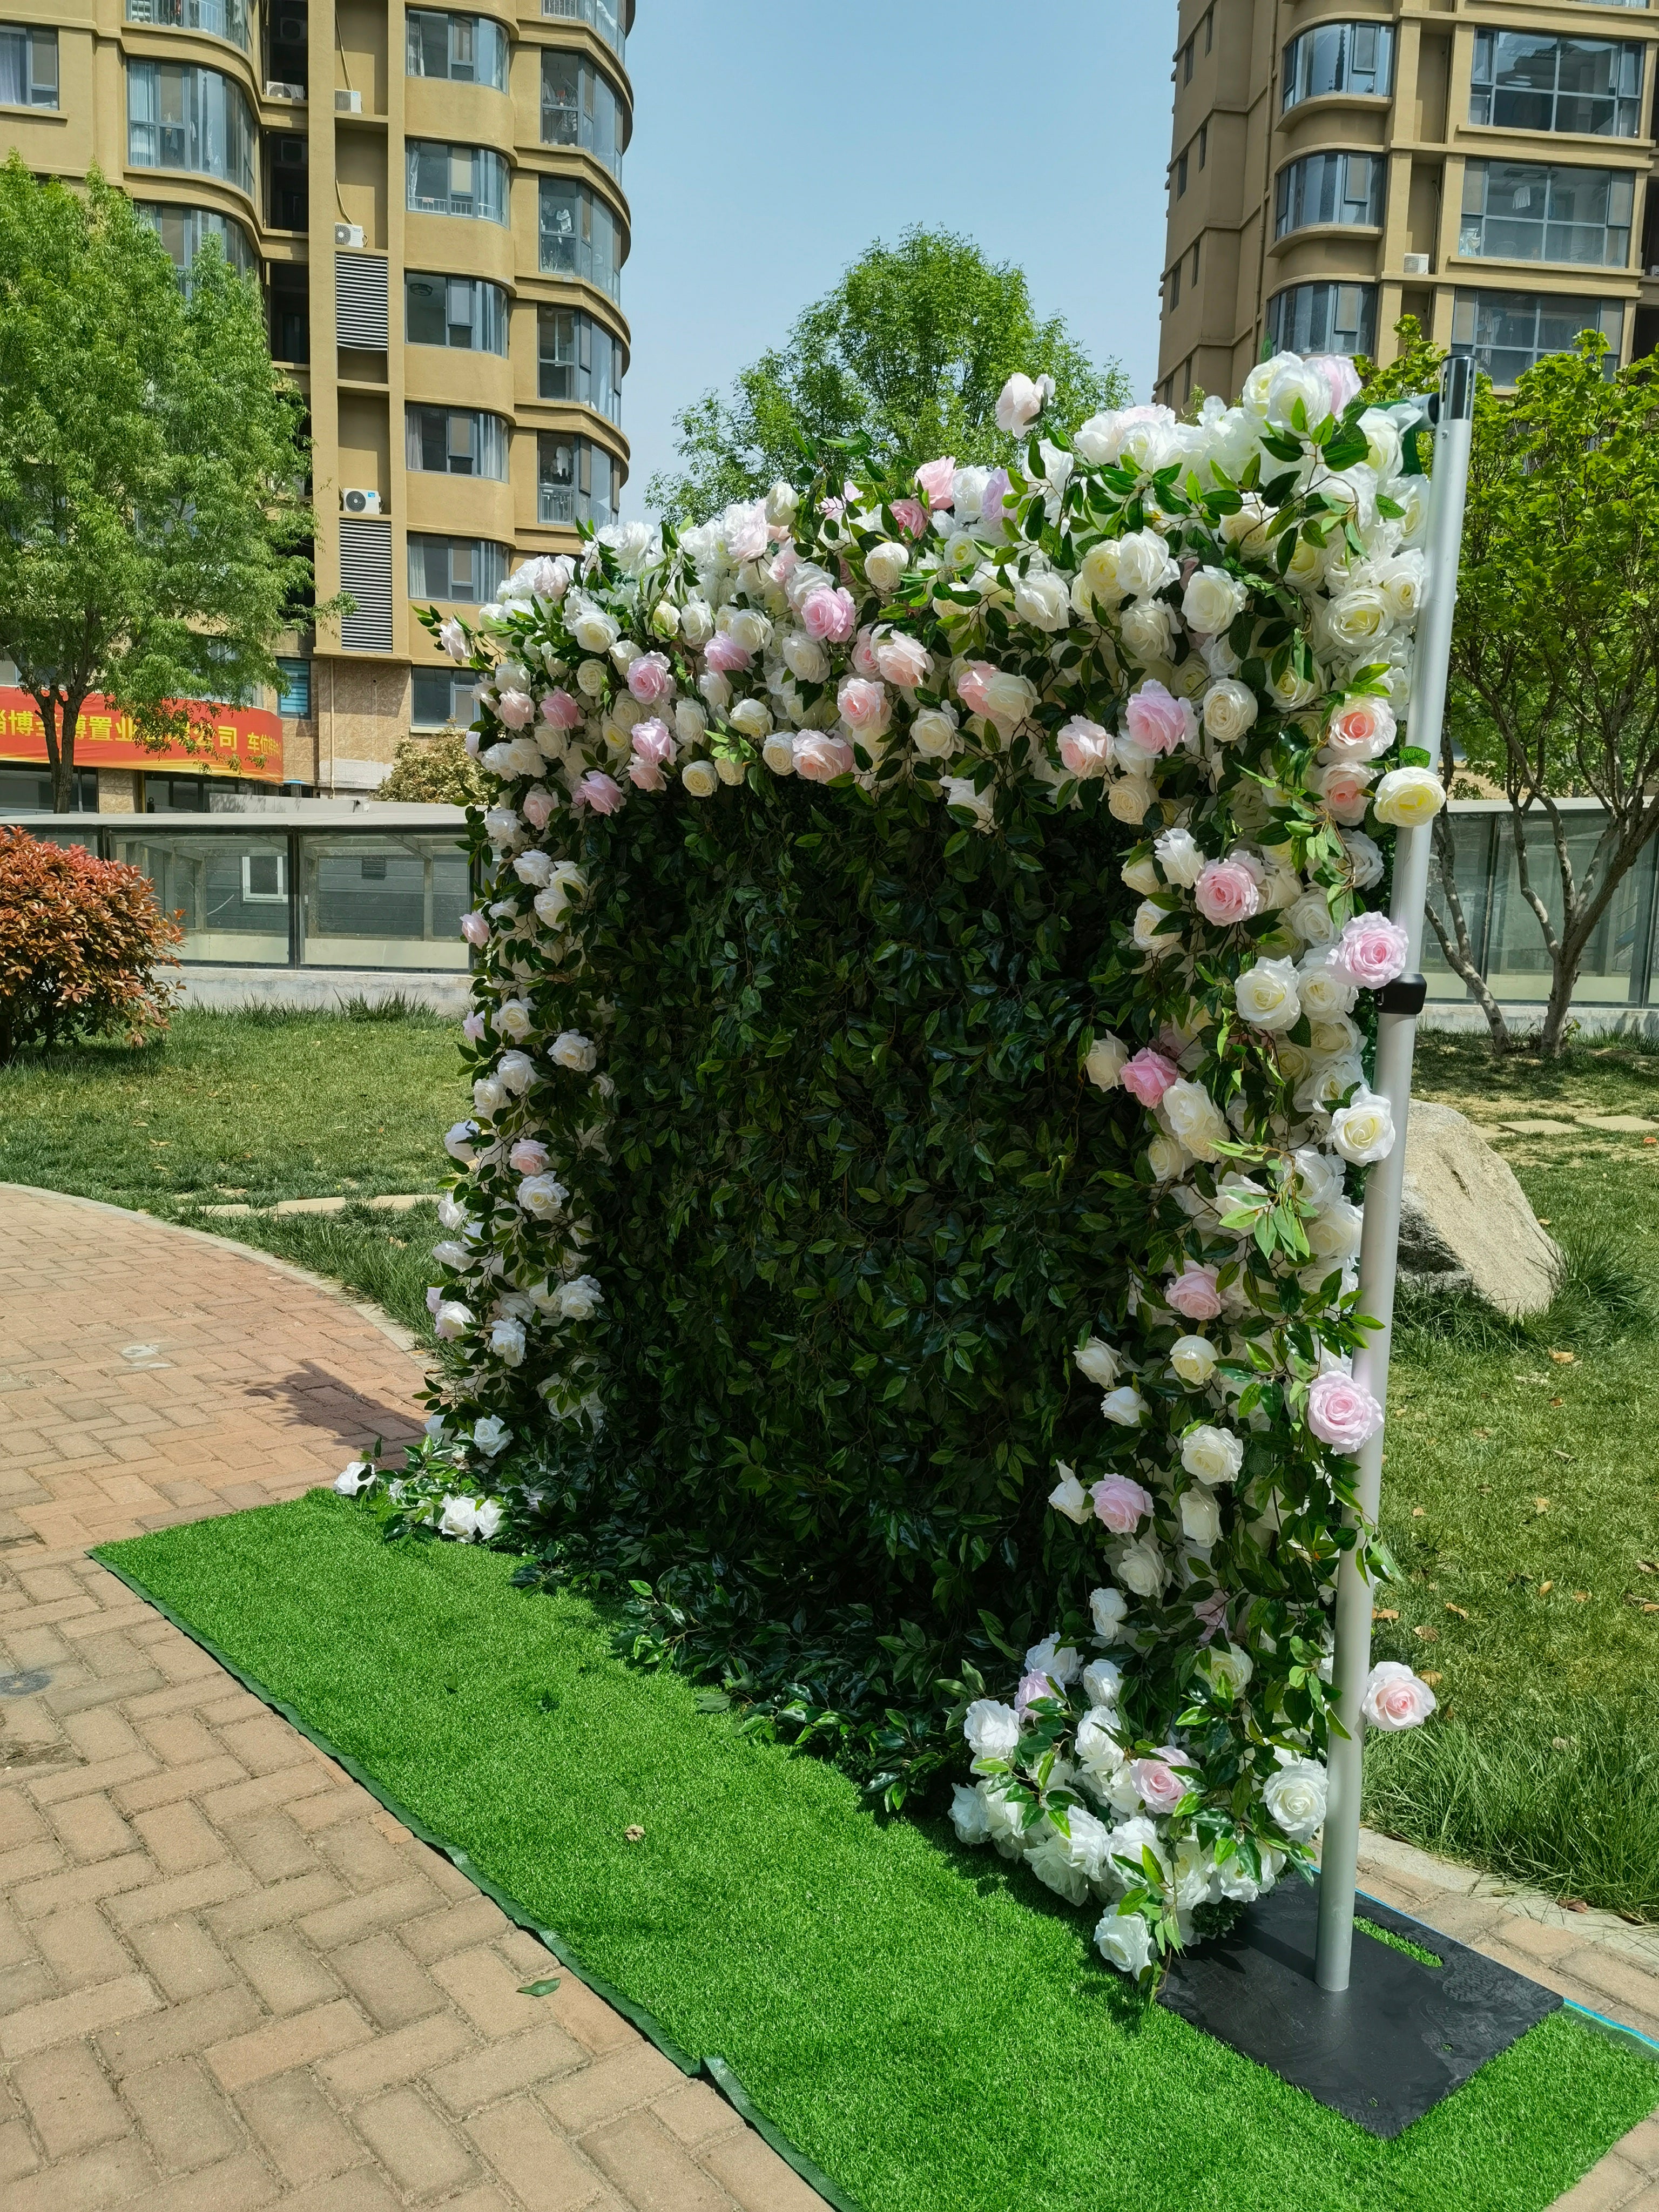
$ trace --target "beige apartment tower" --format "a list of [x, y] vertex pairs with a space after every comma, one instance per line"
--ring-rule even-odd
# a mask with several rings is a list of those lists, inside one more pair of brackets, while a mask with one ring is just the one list
[[632, 122], [624, 48], [635, 0], [489, 0], [459, 9], [382, 0], [0, 0], [0, 124], [36, 173], [81, 179], [94, 163], [138, 204], [182, 270], [210, 234], [262, 287], [274, 354], [307, 396], [313, 438], [318, 597], [349, 591], [356, 610], [344, 623], [287, 641], [282, 712], [284, 781], [327, 793], [371, 791], [406, 734], [471, 719], [465, 693], [415, 617], [428, 602], [471, 615], [519, 559], [575, 547], [577, 521], [611, 520], [627, 468], [618, 400], [629, 343], [618, 296], [629, 230], [620, 169]]
[[1180, 409], [1195, 387], [1231, 398], [1263, 350], [1363, 352], [1391, 359], [1395, 322], [1410, 313], [1439, 343], [1471, 356], [1502, 386], [1586, 327], [1604, 332], [1615, 362], [1652, 350], [1659, 333], [1659, 235], [1647, 234], [1659, 13], [1642, 0], [1180, 0], [1157, 398]]

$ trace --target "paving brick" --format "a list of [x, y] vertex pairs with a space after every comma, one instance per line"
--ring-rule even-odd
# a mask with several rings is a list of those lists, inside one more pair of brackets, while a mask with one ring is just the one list
[[587, 2053], [556, 2027], [549, 2023], [518, 2038], [501, 2041], [427, 2073], [428, 2084], [450, 2112], [463, 2115], [487, 2103], [560, 2075], [586, 2063]]
[[477, 2164], [453, 2128], [439, 2118], [415, 2091], [404, 2087], [359, 2106], [352, 2115], [355, 2126], [398, 2187], [412, 2194], [434, 2194], [456, 2189], [476, 2176]]
[[1630, 2131], [1616, 2147], [1620, 2154], [1647, 2173], [1659, 2177], [1659, 2118], [1650, 2118]]
[[328, 2057], [368, 2038], [372, 2032], [359, 2013], [345, 2000], [336, 2000], [269, 2023], [244, 2035], [209, 2048], [204, 2054], [207, 2063], [222, 2084], [231, 2090], [297, 2065], [309, 2064]]
[[33, 2172], [40, 2162], [26, 2123], [20, 2118], [0, 2123], [0, 2184], [15, 2181]]
[[342, 1885], [333, 1875], [321, 1871], [270, 1886], [254, 1885], [228, 1901], [215, 1904], [204, 1916], [214, 1935], [226, 1941], [259, 1928], [299, 1921], [339, 1900]]
[[36, 1803], [50, 1806], [94, 1790], [112, 1790], [155, 1771], [156, 1762], [148, 1752], [139, 1751], [41, 1776], [27, 1785]]
[[10, 2060], [56, 2043], [96, 2033], [158, 2008], [161, 2000], [145, 1977], [132, 1974], [23, 2008], [0, 2023], [0, 2056]]
[[45, 1916], [33, 1924], [33, 1938], [59, 1986], [66, 1990], [93, 1983], [112, 1981], [133, 1971], [134, 1961], [94, 1905], [85, 1905]]
[[[331, 1779], [309, 1756], [297, 1759], [290, 1766], [212, 1791], [198, 1800], [203, 1812], [222, 1830], [267, 1808], [284, 1805], [331, 1787]], [[295, 1736], [295, 1744], [303, 1747], [303, 1739]]]
[[295, 1731], [280, 1716], [263, 1709], [256, 1716], [224, 1726], [219, 1731], [220, 1743], [250, 1774], [258, 1775], [293, 1765], [295, 1753]]
[[47, 1838], [50, 1832], [44, 1819], [23, 1794], [20, 1786], [0, 1786], [0, 1853]]
[[128, 2130], [127, 2117], [87, 2045], [73, 2041], [23, 2059], [14, 2070], [13, 2081], [50, 2160], [123, 2136]]
[[686, 2076], [649, 2043], [601, 2059], [538, 2090], [538, 2098], [563, 2131], [574, 2136], [684, 2084]]
[[[644, 2039], [624, 2019], [591, 1991], [574, 1974], [563, 1970], [559, 1990], [545, 2002], [559, 2024], [595, 2056], [640, 2043]], [[550, 1971], [544, 1962], [541, 1972]]]
[[164, 2172], [189, 2171], [231, 2158], [241, 2148], [243, 2136], [227, 2100], [208, 2080], [197, 2060], [173, 2061], [124, 2080], [123, 2095], [135, 2114], [149, 2149]]
[[51, 1823], [60, 1840], [75, 1858], [84, 1863], [137, 1849], [139, 1838], [106, 1794], [94, 1791], [53, 1807]]
[[317, 1860], [306, 1838], [285, 1811], [273, 1810], [228, 1826], [223, 1832], [231, 1848], [262, 1884], [306, 1875], [316, 1869]]
[[136, 2138], [130, 2136], [83, 2154], [54, 2161], [8, 2188], [5, 2212], [102, 2212], [102, 2208], [126, 2202], [154, 2179], [155, 2169]]
[[572, 2146], [553, 2130], [544, 2114], [527, 2098], [517, 2098], [479, 2115], [467, 2124], [467, 2131], [485, 2157], [531, 2212], [574, 2212], [594, 2203], [603, 2191], [600, 2178]]
[[19, 1883], [9, 1890], [9, 1902], [25, 1918], [33, 1918], [156, 1883], [156, 1869], [143, 1851], [131, 1851], [115, 1857]]
[[298, 2189], [329, 2179], [367, 2161], [364, 2148], [341, 2119], [307, 2071], [282, 2074], [246, 2087], [235, 2098], [236, 2106], [287, 2183]]
[[186, 1711], [150, 1716], [138, 1722], [137, 1733], [156, 1758], [170, 1767], [179, 1768], [215, 1759], [222, 1747], [198, 1715]]
[[232, 1942], [228, 1948], [234, 1961], [267, 2008], [279, 2016], [300, 2012], [338, 1997], [342, 1993], [339, 1982], [313, 1948], [289, 1927], [279, 1927]]
[[306, 1917], [299, 1925], [307, 1938], [324, 1951], [338, 1948], [376, 1929], [430, 1911], [437, 1900], [428, 1884], [418, 1880], [405, 1880], [360, 1896], [350, 1897]]
[[181, 1874], [222, 1861], [227, 1853], [223, 1840], [209, 1825], [192, 1802], [180, 1802], [133, 1814], [132, 1825], [148, 1851], [165, 1875]]
[[1560, 1966], [1580, 1982], [1599, 1990], [1636, 2017], [1644, 2032], [1652, 2033], [1649, 2024], [1659, 2017], [1659, 1978], [1605, 1946], [1583, 1944], [1559, 1961]]
[[428, 1964], [459, 1950], [469, 1948], [501, 1935], [511, 1923], [491, 1899], [475, 1891], [470, 1899], [407, 1923], [398, 1929], [399, 1941], [418, 1959]]
[[701, 2154], [701, 2164], [745, 2212], [824, 2212], [824, 2202], [754, 2130], [745, 2128], [711, 2143]]
[[711, 2087], [702, 2081], [683, 2081], [683, 2086], [652, 2098], [652, 2109], [660, 2121], [686, 2146], [694, 2148], [742, 2124], [734, 2111]]
[[381, 2036], [319, 2067], [319, 2077], [335, 2098], [346, 2106], [446, 2065], [474, 2047], [467, 2029], [449, 2014], [441, 2014]]
[[245, 2149], [209, 2168], [161, 2182], [131, 2203], [125, 2212], [248, 2212], [248, 2209], [267, 2203], [280, 2195], [280, 2186], [256, 2154]]
[[135, 1813], [198, 1796], [200, 1793], [233, 1784], [246, 1778], [238, 1764], [227, 1754], [216, 1754], [197, 1764], [183, 1767], [167, 1767], [119, 1789], [116, 1799], [125, 1811]]
[[[519, 1994], [526, 1972], [507, 1964], [496, 1949], [483, 1947], [461, 1952], [435, 1963], [431, 1970], [434, 1978], [483, 2034], [495, 2037], [520, 2033], [544, 2019], [547, 2000]], [[544, 1953], [539, 1955], [549, 1973], [560, 1973], [556, 1963]]]
[[58, 1994], [58, 1985], [47, 1967], [40, 1959], [30, 1958], [0, 1969], [0, 2018]]
[[444, 2002], [443, 1992], [394, 1937], [384, 1933], [331, 1952], [329, 1963], [367, 2012], [384, 2027], [398, 2027], [441, 2008]]
[[386, 2182], [372, 2172], [355, 2172], [331, 2181], [319, 2183], [285, 2200], [290, 2212], [398, 2212], [398, 2200]]
[[230, 1961], [194, 1916], [183, 1914], [139, 1925], [130, 1931], [126, 1938], [148, 1973], [171, 2002], [179, 2002], [231, 1984], [236, 1977]]
[[88, 1762], [118, 1759], [131, 1755], [149, 1756], [147, 1748], [124, 1716], [106, 1706], [65, 1718], [64, 1733]]
[[1551, 2212], [1620, 2212], [1643, 2188], [1644, 2178], [1639, 2168], [1627, 2163], [1615, 2153], [1608, 2153], [1571, 2189], [1558, 2198]]
[[253, 2029], [262, 2016], [250, 1991], [239, 1984], [173, 2005], [151, 2019], [136, 2021], [100, 2034], [97, 2045], [106, 2066], [118, 2078], [220, 2043]]

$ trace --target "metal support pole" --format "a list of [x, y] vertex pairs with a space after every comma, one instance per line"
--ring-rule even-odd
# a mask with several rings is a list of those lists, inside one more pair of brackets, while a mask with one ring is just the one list
[[[1408, 937], [1406, 975], [1381, 996], [1374, 1088], [1389, 1104], [1396, 1139], [1387, 1158], [1373, 1166], [1366, 1186], [1358, 1310], [1379, 1323], [1353, 1361], [1355, 1379], [1386, 1406], [1407, 1131], [1419, 989], [1401, 987], [1418, 983], [1432, 830], [1425, 826], [1396, 833], [1391, 915]], [[1339, 1571], [1335, 1613], [1334, 1710], [1346, 1735], [1332, 1735], [1328, 1747], [1328, 1800], [1322, 1842], [1316, 1973], [1319, 1988], [1334, 1994], [1349, 1987], [1363, 1778], [1362, 1693], [1370, 1667], [1372, 1590], [1356, 1549], [1344, 1553]], [[1425, 608], [1418, 635], [1407, 732], [1411, 744], [1439, 758], [1472, 430], [1474, 363], [1455, 358], [1446, 364], [1440, 401], [1429, 503]], [[1347, 1521], [1375, 1525], [1380, 1504], [1383, 1437], [1381, 1429], [1359, 1455], [1356, 1487], [1360, 1511]]]

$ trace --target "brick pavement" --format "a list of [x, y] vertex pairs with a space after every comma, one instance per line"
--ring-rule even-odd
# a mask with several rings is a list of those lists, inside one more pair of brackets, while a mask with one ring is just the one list
[[[419, 1371], [403, 1331], [299, 1271], [213, 1237], [77, 1201], [0, 1186], [0, 2184], [7, 2212], [73, 2212], [106, 2206], [223, 2212], [280, 2201], [304, 2212], [374, 2212], [409, 2203], [484, 2212], [823, 2212], [821, 2202], [708, 2086], [692, 2082], [337, 1768], [83, 1553], [89, 1543], [304, 1492], [368, 1435], [412, 1432]], [[1366, 1839], [1364, 1887], [1596, 2010], [1659, 2038], [1659, 1937], [1599, 1914], [1579, 1916], [1378, 1838]], [[1650, 2118], [1559, 2202], [1557, 2212], [1659, 2212], [1659, 2122]], [[518, 1984], [553, 1972], [560, 1989], [533, 2000]]]

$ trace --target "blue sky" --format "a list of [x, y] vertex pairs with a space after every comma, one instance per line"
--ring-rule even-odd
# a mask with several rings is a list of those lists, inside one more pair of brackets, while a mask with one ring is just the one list
[[918, 222], [971, 235], [994, 259], [1024, 267], [1038, 314], [1060, 313], [1095, 358], [1120, 358], [1138, 398], [1148, 398], [1155, 371], [1176, 0], [641, 0], [627, 58], [635, 94], [635, 132], [623, 169], [634, 223], [622, 299], [634, 336], [623, 415], [634, 456], [623, 512], [637, 516], [647, 477], [672, 459], [674, 410], [780, 339], [799, 307], [828, 289], [866, 244]]

